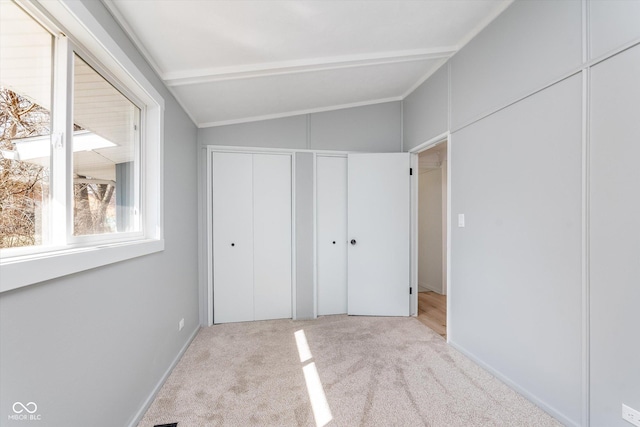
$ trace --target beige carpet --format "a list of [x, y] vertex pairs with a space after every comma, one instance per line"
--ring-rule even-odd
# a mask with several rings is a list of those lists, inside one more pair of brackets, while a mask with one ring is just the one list
[[[312, 384], [314, 363], [324, 392], [314, 394], [319, 425], [338, 426], [559, 426], [558, 422], [446, 344], [440, 336], [413, 318], [394, 318], [327, 316], [314, 321], [283, 320], [217, 325], [202, 329], [170, 376], [139, 425], [145, 427], [178, 421], [178, 427], [229, 426], [317, 426], [302, 368], [306, 371]], [[320, 411], [324, 399], [328, 404], [329, 413]], [[297, 335], [303, 350], [299, 353], [295, 333], [301, 330]], [[310, 355], [304, 349], [305, 336]]]

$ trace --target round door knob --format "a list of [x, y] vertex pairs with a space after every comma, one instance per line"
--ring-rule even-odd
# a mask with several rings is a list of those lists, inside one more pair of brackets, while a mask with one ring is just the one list
[[351, 245], [356, 245], [356, 241], [357, 240], [353, 239], [350, 241]]
[[231, 243], [232, 248], [234, 245], [235, 247], [235, 243]]
[[334, 244], [336, 244], [336, 241], [331, 242]]

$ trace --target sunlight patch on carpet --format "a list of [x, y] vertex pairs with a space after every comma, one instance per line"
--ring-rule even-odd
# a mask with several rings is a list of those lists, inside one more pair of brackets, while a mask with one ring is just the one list
[[312, 408], [316, 424], [317, 427], [323, 427], [333, 419], [316, 367], [315, 363], [312, 362], [303, 367], [303, 371]]
[[[319, 377], [315, 363], [311, 362], [303, 366], [303, 372], [310, 401], [316, 425], [316, 427], [323, 427], [330, 422], [333, 418], [321, 381]], [[305, 363], [313, 358], [308, 344], [304, 330], [297, 330], [294, 334], [301, 363]]]
[[301, 363], [303, 363], [312, 358], [312, 356], [306, 337], [304, 330], [299, 330], [294, 333]]

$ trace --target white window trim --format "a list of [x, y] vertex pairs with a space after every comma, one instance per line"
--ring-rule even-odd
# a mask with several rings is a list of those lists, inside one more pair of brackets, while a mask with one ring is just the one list
[[[63, 146], [61, 156], [65, 156], [66, 167], [53, 171], [57, 178], [54, 182], [61, 182], [67, 190], [60, 188], [57, 192], [67, 197], [56, 205], [65, 206], [58, 215], [66, 219], [66, 230], [59, 230], [66, 235], [67, 247], [87, 246], [93, 243], [97, 245], [138, 240], [146, 237], [142, 228], [144, 224], [140, 215], [136, 213], [137, 230], [122, 232], [102, 234], [74, 235], [73, 216], [66, 213], [74, 211], [72, 195], [73, 191], [71, 153]], [[60, 37], [57, 41], [59, 56], [59, 62], [64, 62], [66, 68], [73, 69], [76, 56], [91, 67], [133, 105], [140, 110], [140, 118], [139, 122], [141, 133], [145, 131], [145, 117], [146, 105], [138, 99], [126, 88], [121, 86], [108, 70], [104, 69], [94, 56], [72, 42], [68, 41], [66, 37]], [[140, 198], [142, 192], [141, 181], [142, 164], [145, 163], [144, 157], [144, 135], [139, 135], [139, 143], [135, 144], [135, 181], [134, 188], [135, 207], [138, 212], [142, 212]], [[62, 132], [72, 136], [71, 121], [66, 117], [62, 117], [59, 127], [70, 126]], [[73, 91], [71, 87], [66, 87], [66, 99], [72, 99]], [[69, 140], [73, 138], [66, 138], [65, 144], [74, 144]], [[64, 104], [59, 108], [65, 108]]]
[[86, 270], [164, 250], [162, 193], [163, 187], [163, 131], [164, 99], [103, 26], [99, 23], [82, 2], [69, 0], [41, 1], [37, 3], [18, 0], [21, 6], [37, 15], [49, 15], [40, 18], [64, 30], [67, 36], [87, 51], [146, 106], [142, 113], [143, 131], [143, 149], [140, 176], [142, 192], [140, 202], [143, 228], [141, 237], [134, 240], [111, 242], [106, 240], [79, 247], [69, 245], [62, 248], [41, 248], [36, 254], [29, 250], [15, 252], [15, 256], [3, 256], [0, 260], [0, 293]]

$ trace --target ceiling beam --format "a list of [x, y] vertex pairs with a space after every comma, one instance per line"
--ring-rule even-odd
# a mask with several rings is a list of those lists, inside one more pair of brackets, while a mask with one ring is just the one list
[[426, 49], [369, 54], [363, 54], [324, 58], [317, 58], [301, 60], [296, 60], [228, 67], [223, 67], [201, 70], [186, 71], [163, 73], [162, 78], [168, 86], [179, 86], [230, 80], [319, 71], [409, 62], [438, 59], [445, 59], [451, 57], [456, 51], [456, 47], [445, 47], [434, 49]]

